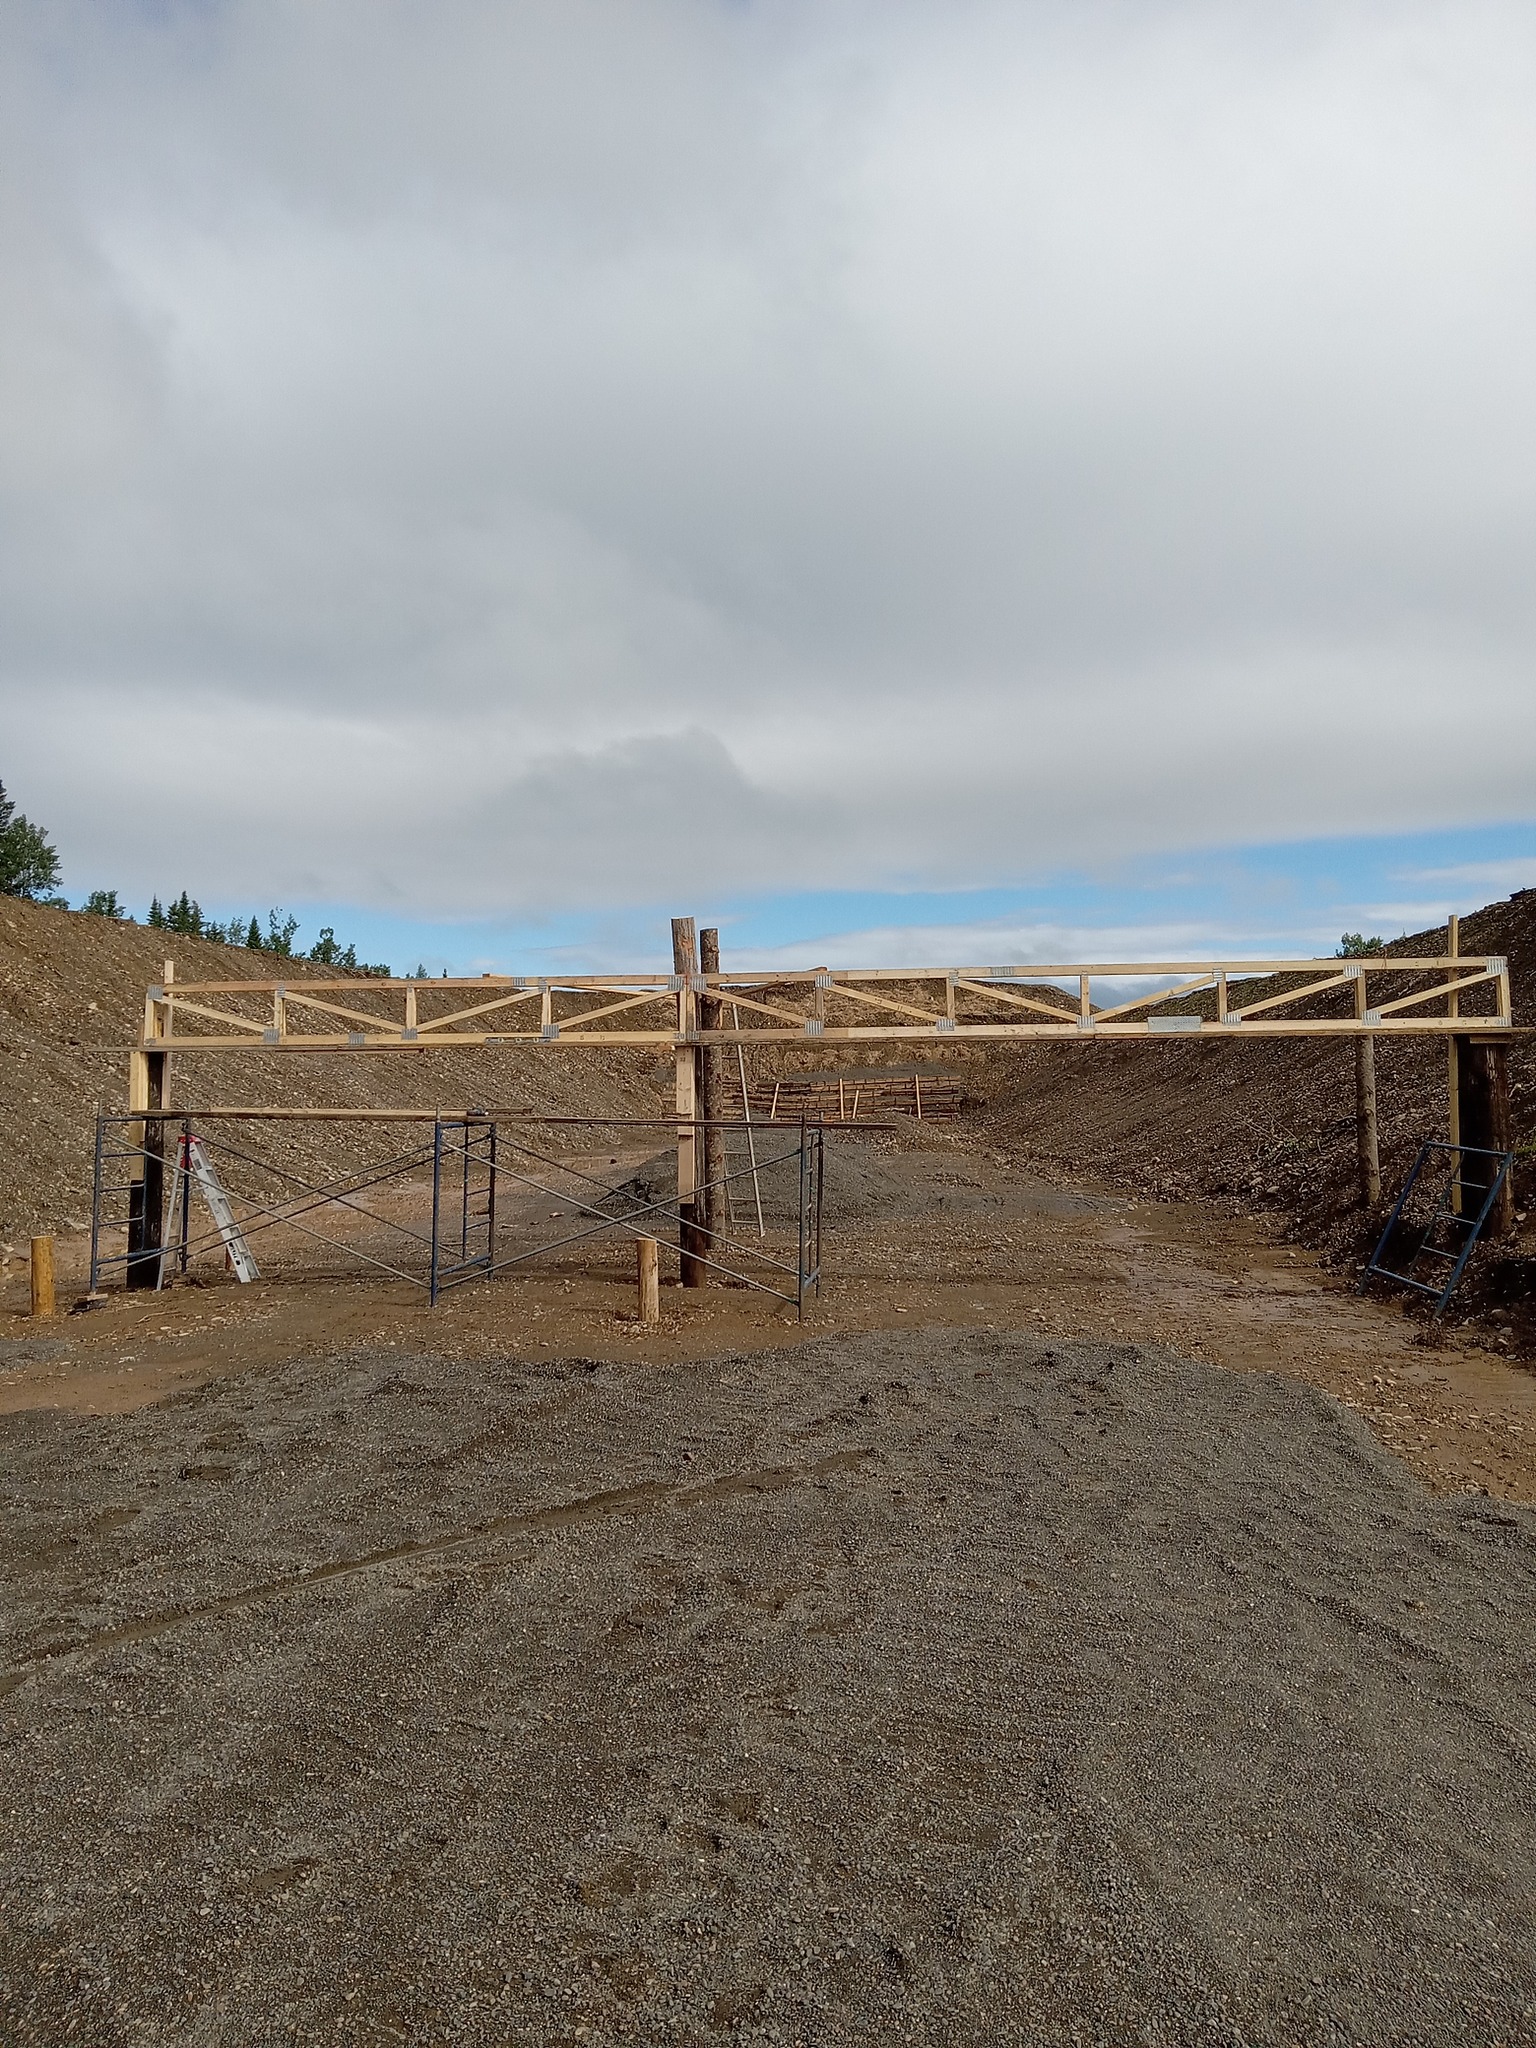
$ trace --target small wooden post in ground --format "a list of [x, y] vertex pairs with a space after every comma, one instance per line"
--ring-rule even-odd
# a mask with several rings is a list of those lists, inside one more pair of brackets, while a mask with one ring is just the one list
[[33, 1237], [30, 1246], [30, 1299], [31, 1315], [35, 1318], [51, 1318], [56, 1311], [54, 1272], [54, 1239], [50, 1236]]
[[[1460, 1175], [1467, 1199], [1465, 1206], [1473, 1215], [1481, 1207], [1496, 1168], [1495, 1163], [1472, 1152], [1506, 1152], [1512, 1149], [1507, 1050], [1504, 1042], [1468, 1037], [1462, 1042], [1459, 1061], [1458, 1110], [1458, 1144], [1470, 1149], [1461, 1155]], [[1483, 1231], [1485, 1238], [1501, 1238], [1513, 1229], [1514, 1205], [1512, 1178], [1507, 1175]]]
[[[723, 1181], [726, 1170], [724, 1138], [714, 1121], [723, 1115], [725, 1092], [721, 1049], [703, 1045], [699, 1049], [699, 1114], [703, 1121], [703, 1184], [701, 1220], [707, 1236], [710, 1256], [717, 1256], [718, 1243], [727, 1235], [726, 1190]], [[706, 928], [699, 933], [700, 967], [704, 975], [720, 973], [719, 930]], [[700, 1028], [707, 1031], [719, 1028], [720, 1007], [717, 996], [700, 995]]]
[[659, 1244], [654, 1238], [642, 1237], [637, 1240], [637, 1279], [639, 1319], [644, 1325], [656, 1325], [659, 1321]]

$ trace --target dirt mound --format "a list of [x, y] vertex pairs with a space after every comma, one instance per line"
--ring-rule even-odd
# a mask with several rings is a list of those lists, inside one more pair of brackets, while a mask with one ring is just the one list
[[0, 2030], [7, 2041], [662, 2042], [979, 2043], [1466, 2044], [1530, 2039], [1536, 1868], [1528, 1677], [1536, 1650], [1536, 1517], [1486, 1500], [1434, 1501], [1332, 1401], [1291, 1381], [1223, 1372], [1133, 1345], [1052, 1344], [977, 1332], [874, 1336], [684, 1365], [375, 1352], [301, 1361], [112, 1421], [35, 1413], [0, 1422], [11, 1628], [1, 1664]]
[[[145, 988], [161, 978], [165, 957], [173, 957], [180, 980], [341, 979], [339, 970], [0, 897], [0, 1238], [15, 1249], [32, 1230], [81, 1228], [89, 1218], [95, 1110], [126, 1108], [127, 1051], [140, 1031]], [[316, 1055], [174, 1056], [173, 1100], [181, 1103], [244, 1102], [335, 1107], [406, 1107], [483, 1102], [559, 1114], [655, 1115], [659, 1104], [654, 1056], [629, 1050], [568, 1054], [507, 1046], [486, 1052]], [[305, 1157], [339, 1171], [370, 1155], [367, 1135], [333, 1131], [319, 1154], [310, 1147]]]

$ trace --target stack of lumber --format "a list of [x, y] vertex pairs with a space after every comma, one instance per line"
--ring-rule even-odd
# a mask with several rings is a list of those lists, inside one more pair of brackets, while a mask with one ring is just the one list
[[919, 1118], [953, 1118], [966, 1106], [962, 1081], [958, 1074], [933, 1067], [904, 1067], [797, 1073], [753, 1082], [749, 1091], [753, 1121], [797, 1122], [804, 1116], [820, 1116], [823, 1120], [849, 1122], [904, 1113]]

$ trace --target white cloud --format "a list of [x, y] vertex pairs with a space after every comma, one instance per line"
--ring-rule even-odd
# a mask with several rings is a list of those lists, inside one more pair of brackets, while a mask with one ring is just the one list
[[1436, 901], [1455, 909], [1458, 903], [1481, 903], [1536, 886], [1536, 853], [1511, 858], [1416, 869], [1401, 874], [1397, 879], [1422, 886], [1437, 885], [1449, 895], [1436, 897]]
[[209, 894], [282, 893], [464, 915], [661, 898], [704, 875], [720, 889], [963, 885], [1152, 848], [1524, 816], [1536, 781], [1533, 394], [1536, 18], [1514, 3], [1235, 10], [1196, 0], [1144, 4], [715, 6], [700, 0], [442, 0], [268, 0], [112, 14], [36, 1], [0, 25], [0, 198], [10, 254], [0, 325], [0, 692], [7, 781], [80, 869], [141, 891], [164, 880], [160, 817], [170, 789]]

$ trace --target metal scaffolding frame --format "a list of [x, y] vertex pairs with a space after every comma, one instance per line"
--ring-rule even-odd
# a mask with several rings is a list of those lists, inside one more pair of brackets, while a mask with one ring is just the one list
[[[530, 1140], [530, 1130], [545, 1126], [652, 1132], [666, 1143], [676, 1138], [676, 1120], [530, 1116], [514, 1112], [316, 1112], [250, 1109], [180, 1110], [160, 1118], [103, 1113], [96, 1120], [91, 1237], [91, 1293], [119, 1274], [128, 1285], [162, 1286], [172, 1271], [184, 1274], [198, 1257], [226, 1249], [227, 1233], [214, 1218], [206, 1229], [192, 1227], [190, 1145], [198, 1141], [221, 1176], [243, 1240], [284, 1228], [377, 1272], [425, 1289], [432, 1304], [460, 1285], [515, 1271], [606, 1235], [674, 1243], [681, 1265], [783, 1301], [803, 1316], [807, 1297], [820, 1291], [825, 1134], [818, 1119], [776, 1133], [794, 1141], [780, 1149], [761, 1149], [762, 1127], [726, 1120], [713, 1128], [746, 1138], [750, 1162], [699, 1185], [693, 1197], [644, 1199], [591, 1175]], [[311, 1177], [263, 1156], [233, 1135], [212, 1135], [216, 1126], [336, 1124], [430, 1125], [430, 1137], [349, 1172]], [[793, 1254], [701, 1228], [695, 1200], [710, 1187], [728, 1188], [750, 1179], [759, 1193], [766, 1174], [793, 1165], [796, 1191]], [[511, 1253], [498, 1248], [497, 1200], [509, 1185], [557, 1202], [580, 1217], [581, 1227]], [[430, 1225], [422, 1230], [363, 1201], [375, 1189], [430, 1175]], [[324, 1211], [338, 1209], [362, 1218], [394, 1248], [388, 1257], [319, 1227]], [[228, 1184], [242, 1167], [287, 1184], [290, 1190], [274, 1201]], [[167, 1124], [179, 1129], [169, 1187], [165, 1183]], [[158, 1218], [146, 1210], [146, 1195], [164, 1205]], [[126, 1240], [120, 1252], [106, 1242], [120, 1235]]]

